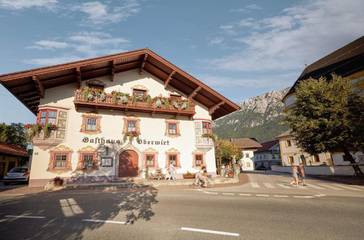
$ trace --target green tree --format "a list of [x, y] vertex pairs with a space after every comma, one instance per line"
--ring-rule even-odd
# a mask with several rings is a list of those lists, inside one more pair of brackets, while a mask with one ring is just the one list
[[26, 139], [26, 135], [24, 127], [24, 125], [20, 123], [12, 123], [9, 125], [4, 124], [6, 123], [1, 123], [0, 126], [0, 142], [11, 144], [21, 145], [21, 146], [25, 147], [27, 143]]
[[295, 95], [296, 99], [294, 106], [287, 111], [286, 120], [290, 127], [300, 147], [310, 154], [317, 154], [323, 152], [343, 151], [344, 155], [344, 160], [352, 163], [356, 175], [364, 175], [359, 167], [355, 164], [355, 160], [349, 151], [364, 151], [364, 98], [354, 93], [351, 84], [349, 80], [332, 74], [332, 79], [327, 79], [323, 78], [317, 79], [310, 79], [303, 81], [297, 86]]

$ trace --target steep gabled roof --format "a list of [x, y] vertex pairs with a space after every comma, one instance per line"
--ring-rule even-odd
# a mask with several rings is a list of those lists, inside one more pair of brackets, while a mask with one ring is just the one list
[[215, 119], [235, 111], [239, 109], [239, 106], [226, 98], [200, 81], [166, 60], [149, 49], [138, 50], [89, 59], [62, 64], [52, 66], [33, 69], [24, 71], [0, 75], [0, 82], [7, 89], [35, 114], [36, 114], [41, 97], [43, 97], [45, 89], [72, 83], [80, 85], [81, 81], [103, 76], [110, 75], [113, 81], [114, 74], [134, 69], [140, 69], [140, 71], [146, 71], [160, 79], [167, 85], [172, 87], [180, 91], [210, 109], [213, 119]]
[[239, 148], [242, 149], [255, 149], [260, 148], [263, 146], [254, 138], [230, 138], [230, 142], [231, 142]]
[[354, 73], [360, 71], [364, 69], [364, 36], [361, 37], [329, 54], [306, 67], [294, 84], [283, 99], [295, 91], [295, 88], [300, 81], [310, 78], [318, 78], [322, 76], [329, 78], [332, 73], [345, 77]]
[[27, 157], [29, 156], [25, 148], [22, 147], [17, 145], [12, 144], [0, 143], [0, 154], [15, 156], [23, 157]]

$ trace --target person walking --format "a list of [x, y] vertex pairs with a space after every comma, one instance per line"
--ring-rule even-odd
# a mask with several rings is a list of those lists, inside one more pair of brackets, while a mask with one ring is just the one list
[[175, 173], [175, 168], [173, 163], [174, 162], [170, 163], [169, 167], [169, 171], [170, 179], [175, 181], [176, 180]]
[[305, 185], [305, 177], [304, 162], [305, 158], [304, 155], [301, 155], [300, 158], [300, 160], [298, 168], [299, 178], [302, 178], [300, 179], [299, 179], [299, 183], [301, 183], [304, 187]]
[[292, 185], [296, 185], [297, 187], [299, 182], [298, 175], [299, 161], [298, 159], [294, 157], [292, 164], [291, 162], [292, 168], [292, 174], [293, 180], [289, 183]]

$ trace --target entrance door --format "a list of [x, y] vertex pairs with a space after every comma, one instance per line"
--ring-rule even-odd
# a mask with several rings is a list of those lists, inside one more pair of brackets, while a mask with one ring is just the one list
[[125, 150], [127, 151], [123, 151], [119, 156], [119, 177], [134, 177], [138, 175], [138, 156], [136, 152], [132, 150]]

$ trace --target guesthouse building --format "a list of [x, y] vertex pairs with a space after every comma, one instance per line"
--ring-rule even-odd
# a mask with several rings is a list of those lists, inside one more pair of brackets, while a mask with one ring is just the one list
[[26, 125], [28, 134], [33, 140], [33, 157], [30, 178], [30, 185], [45, 185], [51, 178], [60, 177], [69, 180], [80, 178], [104, 178], [110, 180], [121, 178], [143, 178], [159, 169], [165, 171], [172, 162], [176, 169], [177, 177], [181, 178], [184, 173], [198, 171], [201, 166], [205, 166], [210, 174], [215, 175], [216, 171], [214, 144], [210, 137], [212, 129], [211, 125], [213, 120], [237, 110], [238, 106], [200, 81], [166, 60], [149, 49], [143, 49], [128, 52], [2, 75], [0, 80], [3, 85], [36, 116], [36, 123]]

